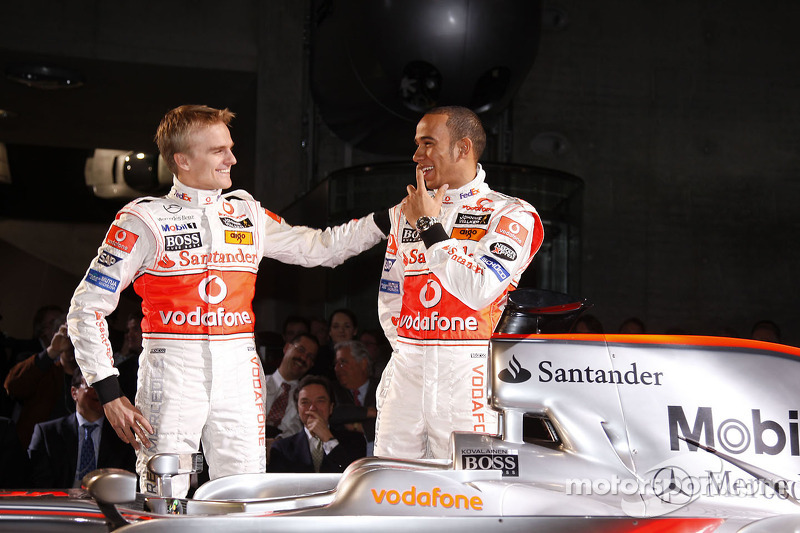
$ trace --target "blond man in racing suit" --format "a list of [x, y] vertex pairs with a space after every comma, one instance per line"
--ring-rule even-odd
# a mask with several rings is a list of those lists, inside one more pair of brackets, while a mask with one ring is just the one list
[[[371, 215], [325, 231], [290, 225], [242, 191], [221, 193], [232, 185], [230, 171], [236, 161], [228, 125], [234, 113], [201, 106], [183, 106], [172, 110], [162, 119], [156, 137], [161, 155], [175, 175], [172, 189], [166, 197], [134, 200], [119, 212], [86, 275], [75, 292], [68, 317], [69, 333], [75, 346], [77, 360], [88, 383], [98, 391], [107, 419], [120, 437], [138, 450], [137, 465], [142, 491], [154, 492], [155, 484], [145, 479], [146, 461], [157, 452], [196, 453], [202, 439], [211, 479], [232, 473], [265, 472], [265, 381], [254, 342], [254, 317], [252, 307], [257, 270], [262, 256], [304, 266], [334, 266], [379, 242], [384, 236]], [[143, 341], [135, 408], [120, 390], [105, 317], [117, 307], [120, 292], [131, 283], [142, 300]], [[188, 489], [188, 475], [174, 479], [174, 496], [183, 496]]]
[[497, 416], [486, 404], [488, 339], [502, 312], [507, 291], [514, 288], [543, 241], [543, 226], [535, 209], [527, 202], [492, 191], [484, 181], [485, 174], [478, 161], [485, 144], [485, 134], [477, 116], [466, 108], [450, 107], [431, 110], [418, 122], [415, 139], [416, 186], [408, 185], [408, 197], [390, 211], [391, 227], [379, 291], [379, 318], [394, 350], [379, 387], [375, 455], [408, 458], [448, 458], [449, 436], [453, 430], [497, 433]]

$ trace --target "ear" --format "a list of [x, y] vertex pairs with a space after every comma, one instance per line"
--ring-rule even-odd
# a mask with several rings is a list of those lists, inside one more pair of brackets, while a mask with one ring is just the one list
[[71, 396], [73, 400], [73, 401], [77, 403], [77, 390], [75, 387], [71, 387]]
[[181, 153], [176, 153], [172, 156], [176, 164], [181, 170], [188, 171], [190, 167], [188, 158], [185, 154]]
[[457, 156], [457, 160], [464, 159], [471, 159], [473, 152], [473, 143], [471, 139], [467, 137], [460, 139], [456, 144], [458, 151]]

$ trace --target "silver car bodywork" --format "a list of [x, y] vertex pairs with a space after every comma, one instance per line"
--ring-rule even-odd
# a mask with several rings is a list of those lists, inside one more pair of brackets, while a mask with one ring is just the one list
[[[492, 407], [501, 412], [501, 435], [453, 433], [450, 459], [446, 461], [407, 461], [385, 458], [366, 458], [353, 463], [344, 474], [246, 474], [216, 479], [200, 487], [192, 500], [180, 502], [181, 514], [158, 514], [151, 510], [168, 508], [169, 498], [151, 498], [145, 512], [128, 504], [136, 497], [128, 479], [103, 490], [102, 481], [120, 473], [97, 472], [87, 485], [107, 516], [110, 507], [128, 515], [117, 531], [307, 531], [406, 531], [413, 529], [457, 531], [482, 529], [505, 531], [744, 531], [800, 531], [800, 480], [799, 382], [800, 349], [770, 343], [715, 337], [546, 334], [499, 331], [491, 340], [489, 370], [485, 380], [476, 379], [474, 393], [477, 402], [487, 394]], [[0, 508], [0, 529], [5, 516]]]

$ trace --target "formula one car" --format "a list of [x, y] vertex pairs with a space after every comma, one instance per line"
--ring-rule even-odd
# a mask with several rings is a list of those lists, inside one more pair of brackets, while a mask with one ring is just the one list
[[42, 531], [54, 526], [137, 533], [168, 531], [200, 532], [230, 530], [242, 532], [321, 531], [462, 531], [725, 532], [799, 532], [800, 413], [800, 349], [743, 339], [692, 336], [563, 334], [587, 304], [565, 295], [531, 290], [514, 291], [491, 341], [489, 370], [485, 382], [475, 384], [476, 402], [486, 398], [501, 415], [500, 435], [453, 432], [450, 456], [448, 461], [413, 461], [373, 457], [354, 462], [343, 474], [242, 474], [215, 479], [200, 486], [191, 500], [171, 497], [172, 476], [197, 470], [197, 457], [161, 454], [148, 465], [160, 488], [159, 498], [136, 494], [136, 476], [125, 471], [97, 470], [83, 480], [88, 493], [78, 490], [33, 494], [29, 491], [0, 492], [0, 529]]

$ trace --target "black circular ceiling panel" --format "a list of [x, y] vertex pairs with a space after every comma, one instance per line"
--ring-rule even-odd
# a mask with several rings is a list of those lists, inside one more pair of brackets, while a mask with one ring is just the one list
[[538, 46], [541, 23], [541, 0], [535, 0], [327, 0], [319, 0], [314, 4], [311, 40], [311, 89], [323, 120], [336, 135], [359, 149], [374, 153], [407, 155], [416, 123], [425, 111], [438, 105], [464, 105], [479, 113], [485, 121], [506, 108], [532, 66]]

